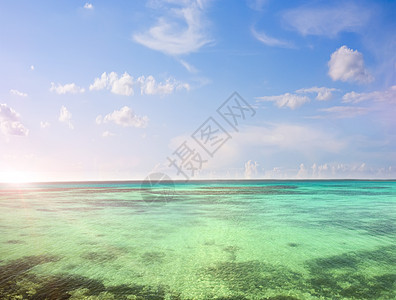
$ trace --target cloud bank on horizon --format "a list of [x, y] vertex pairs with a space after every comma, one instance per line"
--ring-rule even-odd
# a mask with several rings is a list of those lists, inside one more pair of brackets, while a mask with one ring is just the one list
[[[170, 168], [166, 159], [182, 141], [188, 141], [207, 161], [194, 176], [203, 178], [396, 178], [396, 42], [396, 3], [387, 1], [282, 2], [255, 0], [232, 2], [201, 0], [138, 1], [88, 2], [47, 5], [41, 2], [30, 3], [23, 8], [12, 2], [0, 4], [1, 77], [0, 101], [0, 182], [23, 178], [31, 180], [91, 180], [142, 179], [152, 171], [167, 172], [177, 180], [177, 170]], [[217, 116], [216, 109], [236, 90], [255, 109], [256, 114], [237, 130], [223, 119], [217, 121], [231, 138], [212, 159], [190, 137], [208, 118]]]

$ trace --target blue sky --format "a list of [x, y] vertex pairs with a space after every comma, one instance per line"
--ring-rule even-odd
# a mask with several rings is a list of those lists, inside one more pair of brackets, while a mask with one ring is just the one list
[[[0, 1], [0, 181], [46, 180], [98, 180], [141, 179], [153, 172], [163, 172], [175, 179], [184, 179], [182, 171], [189, 179], [208, 178], [396, 178], [396, 158], [395, 108], [396, 102], [396, 1], [279, 1], [263, 0], [231, 1], [149, 0], [140, 1]], [[191, 136], [210, 116], [230, 136], [211, 157]], [[236, 90], [254, 111], [239, 119], [238, 128], [233, 128], [215, 111]], [[179, 151], [185, 140], [187, 147], [183, 160]]]

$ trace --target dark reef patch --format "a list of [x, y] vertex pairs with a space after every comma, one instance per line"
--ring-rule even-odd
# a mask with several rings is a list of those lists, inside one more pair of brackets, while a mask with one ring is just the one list
[[180, 294], [170, 291], [169, 287], [165, 286], [131, 285], [119, 285], [106, 287], [102, 281], [81, 276], [62, 274], [50, 276], [39, 276], [29, 272], [34, 267], [41, 264], [59, 261], [59, 257], [41, 255], [43, 256], [31, 256], [11, 261], [4, 265], [0, 265], [0, 299], [9, 300], [19, 299], [40, 300], [64, 300], [72, 298], [77, 299], [118, 299], [122, 300], [133, 299], [150, 299], [154, 300], [158, 299], [181, 299]]
[[109, 253], [101, 252], [87, 252], [83, 254], [82, 253], [81, 257], [86, 260], [92, 261], [96, 263], [100, 262], [101, 263], [107, 262], [111, 261], [115, 259], [115, 256]]
[[141, 255], [141, 260], [142, 260], [144, 264], [154, 264], [163, 263], [165, 259], [166, 254], [164, 252], [156, 251], [151, 251], [149, 252], [145, 252], [145, 253]]
[[26, 242], [19, 240], [9, 240], [4, 243], [8, 244], [25, 244]]
[[257, 261], [247, 261], [243, 262], [221, 262], [211, 267], [207, 268], [202, 271], [204, 276], [220, 281], [226, 284], [230, 290], [248, 295], [254, 295], [259, 294], [267, 289], [282, 290], [286, 290], [291, 288], [294, 286], [300, 286], [303, 284], [301, 275], [290, 270], [284, 267], [277, 267]]
[[289, 242], [291, 243], [286, 244], [290, 247], [297, 247], [300, 245], [297, 243]]
[[379, 266], [387, 266], [396, 269], [396, 247], [394, 246], [380, 248], [372, 251], [362, 251], [346, 253], [326, 258], [320, 258], [312, 260], [306, 264], [311, 276], [309, 283], [310, 288], [314, 296], [320, 296], [331, 299], [339, 298], [366, 299], [396, 299], [396, 274], [388, 273], [378, 276], [367, 276], [364, 271], [357, 272], [360, 266], [368, 261]]

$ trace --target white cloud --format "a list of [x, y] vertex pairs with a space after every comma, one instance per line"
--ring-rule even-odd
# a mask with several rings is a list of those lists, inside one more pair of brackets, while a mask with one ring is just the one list
[[357, 5], [350, 2], [342, 2], [330, 7], [310, 7], [306, 5], [298, 8], [287, 11], [283, 16], [283, 20], [302, 35], [315, 35], [331, 37], [335, 37], [339, 33], [344, 31], [349, 32], [356, 32], [362, 29], [368, 22], [371, 16], [371, 10], [361, 5]]
[[279, 108], [288, 107], [292, 109], [295, 109], [299, 107], [305, 103], [310, 101], [310, 99], [306, 96], [302, 96], [294, 94], [287, 93], [277, 96], [269, 96], [257, 97], [258, 101], [256, 102], [270, 101], [274, 102]]
[[146, 32], [142, 33], [138, 33], [133, 36], [135, 41], [147, 47], [167, 54], [174, 55], [186, 54], [192, 52], [198, 51], [203, 46], [211, 42], [207, 35], [205, 21], [203, 15], [206, 1], [200, 0], [187, 0], [185, 1], [167, 1], [167, 4], [177, 5], [179, 7], [160, 7], [165, 11], [170, 12], [156, 20], [158, 22]]
[[40, 127], [43, 129], [48, 128], [50, 125], [50, 123], [45, 121], [41, 121], [40, 123]]
[[377, 102], [382, 102], [395, 103], [396, 105], [396, 85], [392, 86], [387, 90], [385, 91], [375, 91], [367, 93], [357, 93], [353, 91], [345, 94], [342, 99], [344, 103], [358, 103], [360, 102], [369, 100]]
[[309, 88], [304, 88], [297, 90], [296, 89], [296, 93], [300, 93], [304, 94], [307, 93], [316, 93], [316, 100], [323, 101], [330, 100], [332, 97], [332, 92], [336, 91], [338, 90], [334, 88], [318, 87], [313, 87]]
[[247, 0], [247, 5], [252, 9], [258, 11], [262, 11], [265, 5], [267, 4], [268, 0]]
[[12, 89], [8, 92], [10, 92], [10, 94], [22, 97], [26, 97], [29, 95], [26, 93], [24, 93], [14, 89]]
[[97, 125], [98, 125], [102, 124], [103, 120], [103, 116], [101, 115], [99, 115], [97, 116], [95, 121]]
[[108, 75], [105, 71], [100, 78], [96, 78], [89, 88], [91, 90], [99, 90], [106, 89], [111, 90], [111, 92], [115, 94], [129, 96], [134, 94], [134, 85], [141, 89], [140, 90], [142, 95], [161, 95], [170, 94], [177, 90], [184, 89], [189, 90], [190, 87], [189, 84], [180, 82], [172, 78], [168, 78], [165, 82], [161, 82], [157, 83], [156, 79], [150, 75], [146, 77], [145, 76], [141, 76], [135, 80], [126, 72], [121, 76], [114, 72], [109, 73]]
[[147, 116], [143, 116], [143, 117], [137, 115], [133, 112], [131, 108], [125, 106], [120, 109], [121, 110], [116, 110], [109, 114], [107, 114], [103, 119], [101, 115], [97, 117], [96, 122], [97, 124], [106, 123], [112, 122], [116, 124], [124, 127], [128, 127], [145, 128], [147, 125], [149, 120]]
[[84, 93], [86, 89], [82, 88], [81, 88], [74, 83], [67, 84], [63, 85], [60, 84], [56, 85], [52, 81], [50, 90], [51, 92], [55, 92], [58, 94], [63, 94], [72, 93], [70, 94]]
[[74, 127], [72, 123], [71, 122], [72, 118], [72, 114], [69, 112], [65, 106], [62, 106], [60, 110], [59, 121], [62, 122], [66, 123], [70, 129], [74, 129]]
[[303, 179], [308, 178], [308, 171], [305, 167], [303, 163], [301, 163], [297, 174], [296, 177], [300, 179]]
[[334, 106], [327, 108], [319, 109], [319, 111], [325, 112], [330, 114], [334, 118], [351, 118], [368, 113], [370, 109], [365, 107], [349, 106]]
[[31, 65], [30, 68], [32, 71], [35, 69], [34, 65]]
[[133, 78], [126, 72], [120, 76], [116, 72], [112, 72], [108, 74], [105, 71], [100, 78], [95, 79], [93, 84], [91, 84], [89, 88], [92, 92], [92, 90], [97, 90], [108, 89], [113, 93], [119, 95], [130, 96], [134, 94], [133, 85]]
[[7, 136], [12, 135], [23, 136], [27, 136], [29, 132], [20, 121], [20, 115], [13, 109], [6, 104], [0, 104], [0, 130], [3, 134]]
[[193, 66], [185, 61], [181, 59], [179, 61], [186, 70], [191, 73], [197, 73], [197, 69]]
[[373, 76], [367, 71], [364, 64], [363, 55], [356, 50], [350, 49], [344, 45], [331, 54], [331, 58], [328, 63], [329, 69], [328, 73], [331, 78], [335, 81], [337, 80], [354, 82], [355, 81], [361, 83], [366, 83], [370, 82], [374, 80]]
[[382, 178], [387, 179], [394, 178], [395, 172], [393, 171], [391, 166], [385, 167], [373, 167], [368, 165], [364, 162], [350, 163], [332, 162], [334, 163], [313, 163], [311, 167], [306, 167], [302, 162], [298, 168], [291, 169], [275, 168], [270, 171], [265, 172], [265, 178], [271, 179], [272, 178], [284, 179], [288, 178], [305, 179], [346, 179], [344, 178], [353, 179], [363, 179]]
[[254, 37], [261, 42], [268, 46], [274, 46], [288, 48], [292, 47], [292, 44], [286, 41], [285, 41], [271, 37], [266, 34], [263, 32], [258, 32], [253, 28], [252, 27], [251, 31]]
[[182, 83], [170, 78], [165, 81], [165, 83], [157, 83], [154, 77], [150, 75], [151, 76], [143, 77], [145, 76], [141, 76], [137, 79], [137, 83], [140, 85], [141, 94], [144, 95], [144, 94], [149, 95], [160, 95], [171, 94], [174, 90], [178, 90], [183, 89], [189, 90], [190, 86], [186, 83]]
[[245, 163], [245, 170], [244, 172], [245, 178], [249, 179], [252, 178], [256, 177], [258, 172], [257, 167], [258, 169], [258, 163], [255, 161], [250, 160]]
[[102, 137], [105, 137], [103, 138], [114, 136], [115, 134], [109, 131], [105, 131], [102, 133]]
[[87, 2], [86, 4], [85, 2], [84, 8], [90, 10], [92, 10], [94, 7], [92, 4]]

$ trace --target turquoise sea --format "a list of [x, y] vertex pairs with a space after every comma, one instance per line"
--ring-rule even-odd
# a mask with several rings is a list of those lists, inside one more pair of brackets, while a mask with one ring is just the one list
[[174, 184], [174, 192], [164, 195], [161, 186], [151, 189], [149, 185], [137, 182], [47, 183], [16, 185], [0, 184], [0, 299], [396, 299], [396, 181], [204, 181]]

